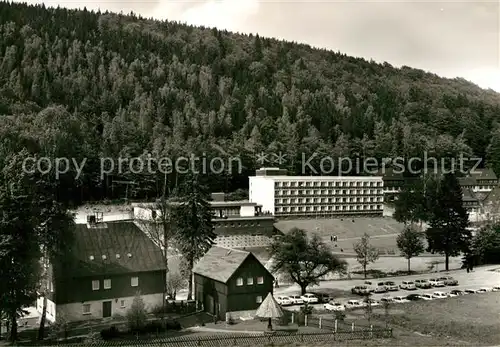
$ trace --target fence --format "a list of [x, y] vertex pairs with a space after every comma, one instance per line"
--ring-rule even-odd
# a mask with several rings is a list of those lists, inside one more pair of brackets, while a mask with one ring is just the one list
[[[127, 322], [125, 316], [120, 319], [116, 318], [108, 321], [103, 321], [99, 320], [93, 321], [74, 323], [68, 323], [65, 328], [61, 327], [57, 333], [51, 334], [51, 330], [53, 327], [49, 325], [45, 329], [45, 339], [50, 338], [52, 334], [58, 338], [71, 338], [75, 336], [82, 336], [100, 332], [101, 330], [109, 328], [113, 326], [121, 330], [127, 330]], [[165, 318], [165, 322], [179, 321], [181, 325], [188, 326], [193, 325], [186, 322], [187, 321], [196, 321], [196, 323], [206, 323], [211, 321], [200, 315], [203, 311], [196, 310], [193, 312], [182, 314], [172, 317]], [[38, 333], [38, 328], [33, 329], [18, 331], [18, 337], [22, 340], [27, 340], [34, 341], [34, 345], [38, 345], [37, 339]], [[151, 314], [147, 319], [148, 323], [162, 322], [162, 319]]]
[[330, 319], [316, 316], [312, 314], [304, 315], [300, 313], [284, 310], [284, 317], [280, 320], [282, 325], [295, 324], [299, 326], [306, 326], [339, 332], [340, 331], [353, 331], [377, 329], [386, 329], [386, 327], [382, 325], [375, 325], [371, 324], [365, 320], [360, 322], [360, 320], [352, 321], [341, 319], [343, 320]]
[[316, 317], [309, 315], [305, 318], [304, 325], [307, 326], [314, 327], [327, 330], [331, 330], [335, 332], [340, 332], [371, 331], [375, 331], [386, 330], [387, 328], [381, 326], [369, 324], [363, 324], [342, 320], [338, 320], [328, 319], [320, 317]]
[[[184, 337], [165, 339], [159, 339], [147, 341], [140, 341], [140, 346], [153, 347], [181, 347], [200, 346], [215, 347], [238, 346], [252, 346], [259, 345], [263, 346], [270, 345], [288, 345], [296, 343], [302, 343], [306, 344], [310, 343], [332, 341], [361, 340], [365, 340], [377, 338], [392, 338], [392, 329], [375, 329], [371, 331], [367, 330], [317, 333], [289, 333], [279, 332], [267, 333], [263, 335], [235, 335], [196, 337]], [[131, 340], [132, 341], [98, 341], [90, 343], [66, 344], [63, 346], [72, 347], [84, 345], [90, 347], [128, 347], [137, 346], [139, 342]]]

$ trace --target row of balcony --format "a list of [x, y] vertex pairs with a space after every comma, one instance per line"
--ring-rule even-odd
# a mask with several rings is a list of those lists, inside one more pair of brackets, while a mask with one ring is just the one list
[[366, 203], [383, 202], [383, 197], [372, 197], [368, 198], [366, 197], [362, 198], [356, 197], [358, 198], [349, 197], [351, 198], [304, 198], [282, 199], [275, 199], [275, 205], [303, 204], [335, 204]]
[[344, 181], [344, 182], [336, 180], [337, 181], [325, 181], [321, 182], [317, 181], [312, 182], [310, 181], [288, 181], [275, 182], [275, 188], [286, 188], [309, 187], [382, 187], [384, 182], [379, 181], [374, 183], [373, 181], [369, 182], [365, 181], [365, 182], [360, 181], [352, 182]]
[[323, 206], [325, 205], [317, 206], [295, 206], [275, 207], [275, 214], [283, 212], [310, 212], [333, 211], [368, 211], [383, 210], [383, 205], [379, 204], [375, 205], [335, 205]]
[[298, 189], [292, 190], [283, 190], [279, 189], [275, 191], [275, 195], [289, 195], [312, 196], [317, 196], [324, 195], [328, 196], [337, 195], [382, 195], [384, 191], [381, 189], [352, 189], [330, 190], [296, 190]]

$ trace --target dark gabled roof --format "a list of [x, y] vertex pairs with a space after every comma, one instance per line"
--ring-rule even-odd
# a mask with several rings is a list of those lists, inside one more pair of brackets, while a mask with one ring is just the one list
[[476, 181], [475, 177], [459, 177], [458, 180], [460, 185], [463, 186], [475, 186], [477, 185], [477, 181]]
[[76, 224], [75, 243], [70, 254], [62, 266], [65, 275], [70, 273], [72, 277], [83, 277], [99, 275], [113, 275], [164, 270], [164, 263], [161, 250], [131, 221], [105, 222], [106, 228], [89, 228], [87, 224]]
[[248, 257], [253, 256], [258, 263], [260, 261], [249, 252], [241, 250], [231, 249], [213, 246], [194, 267], [193, 272], [197, 274], [222, 283], [226, 283], [233, 275]]
[[493, 170], [489, 168], [484, 168], [486, 169], [477, 169], [473, 171], [469, 172], [470, 176], [474, 177], [478, 180], [497, 180], [497, 177]]
[[463, 189], [463, 201], [473, 202], [477, 202], [479, 201], [472, 190], [467, 188], [468, 189]]
[[484, 199], [483, 202], [485, 204], [495, 203], [499, 201], [500, 201], [500, 188], [499, 186], [495, 186], [488, 194]]
[[482, 202], [486, 199], [489, 194], [489, 192], [483, 192], [477, 191], [479, 192], [474, 192], [474, 194], [479, 201]]

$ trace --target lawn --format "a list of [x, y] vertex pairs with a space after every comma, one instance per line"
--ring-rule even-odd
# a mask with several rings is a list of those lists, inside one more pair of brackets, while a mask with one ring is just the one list
[[[492, 292], [478, 295], [468, 295], [455, 298], [451, 298], [429, 302], [415, 302], [393, 309], [389, 317], [389, 325], [421, 334], [422, 338], [449, 337], [477, 345], [497, 344], [500, 340], [500, 332], [498, 328], [500, 321], [499, 311], [500, 299], [500, 292]], [[374, 310], [375, 317], [380, 320], [385, 320], [383, 309]]]
[[[411, 347], [416, 346], [420, 347], [437, 346], [477, 346], [477, 344], [469, 343], [451, 338], [443, 337], [426, 337], [404, 329], [393, 329], [393, 338], [389, 339], [359, 340], [354, 340], [338, 342], [334, 342], [336, 347], [372, 347], [389, 346], [400, 347], [398, 346], [407, 347]], [[309, 343], [307, 345], [299, 343], [293, 344], [285, 344], [281, 345], [275, 344], [274, 347], [282, 346], [303, 347], [328, 347], [332, 346], [332, 341], [323, 341], [325, 342]]]
[[396, 234], [403, 230], [403, 224], [396, 221], [391, 217], [377, 218], [353, 217], [354, 218], [334, 219], [312, 219], [284, 220], [280, 221], [275, 224], [276, 228], [283, 232], [287, 232], [294, 227], [305, 230], [310, 233], [315, 233], [324, 238], [329, 238], [335, 234], [339, 239], [344, 239], [360, 237], [365, 233], [371, 236]]

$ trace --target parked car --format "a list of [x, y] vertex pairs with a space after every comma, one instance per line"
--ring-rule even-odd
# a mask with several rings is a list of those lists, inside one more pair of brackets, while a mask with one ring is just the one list
[[385, 282], [379, 282], [374, 288], [374, 293], [386, 293], [387, 291], [387, 289], [384, 283]]
[[345, 311], [346, 307], [342, 304], [338, 302], [333, 301], [327, 302], [329, 303], [324, 304], [324, 309], [328, 311]]
[[464, 294], [475, 294], [477, 291], [473, 289], [465, 289], [464, 292]]
[[422, 299], [420, 294], [411, 294], [407, 296], [406, 295], [406, 299], [410, 301], [417, 301]]
[[383, 303], [393, 303], [394, 301], [392, 297], [384, 297], [380, 299], [380, 302]]
[[432, 296], [433, 298], [438, 299], [443, 299], [448, 297], [448, 295], [446, 293], [438, 291], [437, 291], [432, 294]]
[[476, 293], [485, 293], [491, 290], [488, 288], [481, 288], [477, 290]]
[[397, 296], [393, 298], [393, 301], [396, 303], [406, 303], [411, 302], [403, 296]]
[[444, 281], [441, 280], [436, 278], [431, 278], [430, 280], [429, 278], [429, 283], [434, 287], [444, 287], [445, 285]]
[[416, 287], [414, 282], [412, 281], [403, 281], [401, 285], [400, 286], [401, 289], [410, 290], [416, 290]]
[[292, 305], [302, 305], [304, 302], [301, 296], [299, 295], [290, 295], [289, 297]]
[[361, 285], [359, 286], [355, 286], [355, 287], [351, 289], [352, 294], [362, 295], [366, 295], [370, 293], [370, 289], [365, 285]]
[[424, 289], [428, 289], [432, 288], [432, 286], [427, 279], [418, 279], [415, 281], [415, 285], [417, 288]]
[[450, 297], [453, 293], [453, 295], [458, 296], [464, 295], [464, 292], [461, 290], [455, 290], [457, 289], [453, 290], [450, 293]]
[[425, 301], [433, 300], [433, 296], [430, 294], [424, 293], [426, 294], [422, 294], [421, 297], [422, 300], [427, 300]]
[[358, 300], [350, 300], [346, 303], [345, 307], [348, 308], [360, 308], [365, 306]]
[[395, 282], [391, 281], [388, 281], [384, 282], [384, 284], [387, 290], [390, 291], [398, 291], [399, 288], [398, 287]]
[[276, 296], [276, 300], [281, 306], [285, 306], [293, 304], [292, 303], [292, 302], [288, 296], [278, 296], [277, 298]]
[[330, 295], [330, 294], [325, 293], [321, 293], [315, 292], [316, 293], [312, 293], [318, 298], [318, 302], [323, 303], [329, 303], [333, 299]]
[[495, 292], [500, 291], [500, 286], [495, 286], [492, 288], [493, 289], [491, 290]]
[[373, 299], [369, 298], [364, 302], [367, 305], [369, 305], [373, 307], [375, 306], [379, 306], [380, 304], [379, 302]]
[[375, 287], [373, 283], [374, 282], [368, 281], [366, 281], [365, 280], [364, 285], [366, 285], [371, 293], [373, 293], [375, 289]]
[[459, 284], [457, 280], [450, 276], [444, 276], [438, 279], [439, 280], [443, 281], [446, 286], [455, 286]]
[[457, 297], [460, 295], [458, 294], [453, 292], [449, 292], [448, 294], [447, 292], [448, 297], [452, 298], [453, 297]]
[[313, 303], [318, 303], [318, 299], [314, 294], [310, 293], [307, 293], [303, 295], [302, 294], [301, 299], [302, 299], [304, 303], [315, 304]]

